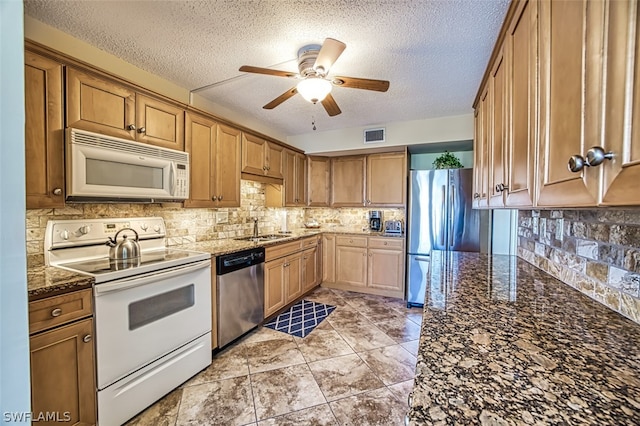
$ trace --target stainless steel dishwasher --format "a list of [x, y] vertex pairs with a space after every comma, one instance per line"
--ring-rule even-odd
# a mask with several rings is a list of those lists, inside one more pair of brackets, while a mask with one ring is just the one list
[[217, 326], [218, 346], [221, 348], [247, 332], [254, 328], [264, 320], [264, 269], [265, 251], [263, 247], [256, 248], [216, 257], [217, 289]]

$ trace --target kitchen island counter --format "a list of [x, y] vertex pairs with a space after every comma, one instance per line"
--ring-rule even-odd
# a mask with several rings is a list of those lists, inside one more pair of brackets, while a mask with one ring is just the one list
[[429, 287], [426, 294], [414, 385], [408, 417], [411, 425], [436, 424], [483, 424], [504, 425], [527, 424], [561, 424], [640, 425], [640, 326], [522, 260], [512, 256], [491, 256], [475, 253], [433, 252]]

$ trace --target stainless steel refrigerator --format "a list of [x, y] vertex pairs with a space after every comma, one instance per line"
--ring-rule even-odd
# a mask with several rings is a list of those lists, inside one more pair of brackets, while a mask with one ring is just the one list
[[472, 209], [472, 169], [444, 169], [442, 170], [414, 170], [410, 171], [407, 228], [407, 274], [406, 278], [407, 292], [407, 306], [423, 306], [428, 277], [431, 250], [480, 252], [480, 220], [478, 211]]

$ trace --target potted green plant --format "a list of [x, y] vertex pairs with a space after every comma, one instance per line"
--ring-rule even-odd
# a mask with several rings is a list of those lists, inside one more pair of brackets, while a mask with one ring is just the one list
[[433, 165], [435, 169], [445, 169], [458, 168], [462, 168], [463, 166], [460, 160], [453, 154], [446, 151], [434, 160]]

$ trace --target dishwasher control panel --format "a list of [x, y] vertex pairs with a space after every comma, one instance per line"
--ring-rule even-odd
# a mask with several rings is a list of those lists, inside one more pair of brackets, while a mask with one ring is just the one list
[[216, 271], [217, 275], [223, 275], [231, 272], [265, 262], [265, 250], [263, 246], [250, 249], [226, 255], [218, 256], [216, 259]]

